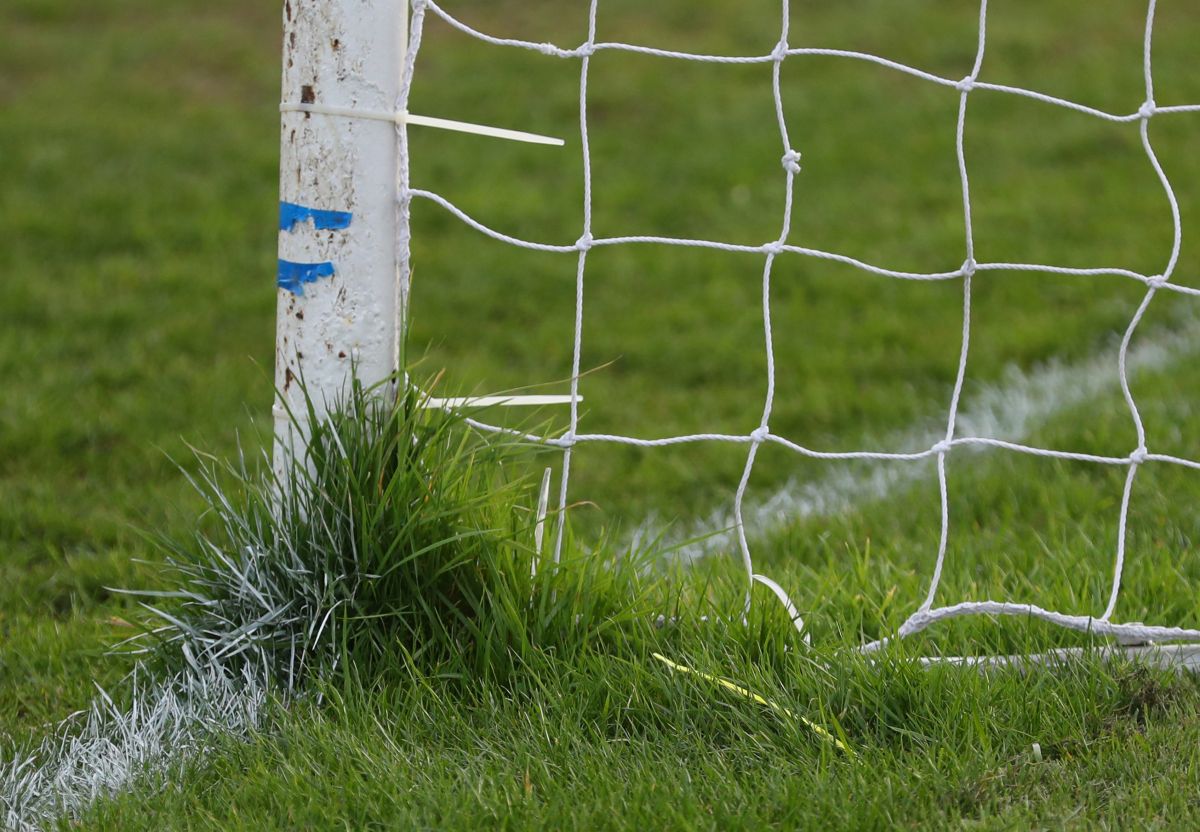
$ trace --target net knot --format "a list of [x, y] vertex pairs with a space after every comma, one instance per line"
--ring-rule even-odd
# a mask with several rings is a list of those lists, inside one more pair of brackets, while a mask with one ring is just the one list
[[975, 80], [973, 76], [968, 75], [959, 81], [954, 85], [957, 90], [961, 92], [969, 92], [975, 88]]
[[1128, 457], [1131, 464], [1139, 465], [1145, 462], [1148, 457], [1148, 452], [1147, 448], [1143, 446], [1136, 449]]
[[799, 173], [801, 169], [800, 163], [801, 153], [793, 149], [788, 149], [782, 157], [781, 162], [784, 169], [793, 175]]
[[770, 430], [768, 425], [762, 425], [753, 431], [750, 435], [751, 440], [756, 444], [760, 444], [768, 440], [770, 436]]
[[1138, 116], [1142, 119], [1148, 119], [1154, 115], [1156, 111], [1156, 105], [1154, 99], [1148, 99], [1142, 103], [1138, 110]]
[[577, 444], [576, 435], [573, 430], [569, 430], [557, 438], [546, 440], [546, 444], [564, 449], [568, 449]]
[[1168, 281], [1166, 277], [1162, 275], [1155, 275], [1144, 278], [1147, 286], [1153, 289], [1160, 289], [1167, 285]]
[[787, 57], [789, 46], [785, 40], [782, 40], [776, 44], [771, 53], [772, 60], [776, 62], [781, 62]]
[[915, 612], [903, 623], [896, 633], [897, 637], [903, 637], [922, 630], [932, 622], [938, 620], [938, 615], [931, 611], [922, 609]]
[[764, 244], [761, 248], [762, 252], [774, 256], [783, 253], [785, 249], [785, 244], [781, 241], [777, 240]]
[[953, 446], [952, 440], [944, 439], [932, 445], [931, 451], [936, 454], [940, 455], [949, 453]]
[[597, 51], [595, 45], [589, 42], [586, 42], [570, 52], [564, 53], [564, 56], [577, 57], [590, 57]]
[[974, 258], [968, 257], [961, 266], [960, 271], [963, 276], [968, 278], [974, 276], [977, 270], [977, 263]]
[[593, 246], [594, 238], [590, 232], [587, 232], [578, 238], [575, 244], [575, 248], [579, 251], [587, 251]]

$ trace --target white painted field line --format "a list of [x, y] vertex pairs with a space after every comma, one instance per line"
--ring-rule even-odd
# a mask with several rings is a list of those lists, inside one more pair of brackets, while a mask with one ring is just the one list
[[[1060, 413], [1118, 388], [1116, 347], [1073, 364], [1052, 361], [1027, 373], [1011, 367], [1000, 381], [977, 387], [970, 393], [971, 407], [958, 413], [959, 435], [1019, 442]], [[746, 529], [755, 537], [762, 538], [807, 518], [837, 515], [865, 503], [878, 501], [930, 475], [925, 464], [890, 464], [848, 467], [839, 465], [821, 479], [805, 482], [790, 480], [766, 499], [743, 507]], [[700, 520], [668, 530], [664, 543], [678, 545], [671, 556], [690, 561], [711, 554], [736, 552], [737, 542], [732, 510], [721, 507]], [[1162, 370], [1184, 357], [1200, 352], [1200, 321], [1189, 317], [1170, 329], [1144, 335], [1128, 354], [1129, 372]], [[893, 449], [926, 449], [943, 437], [933, 419], [928, 424], [887, 435], [882, 440], [858, 443], [864, 446]], [[634, 541], [653, 539], [662, 532], [662, 521], [652, 515], [635, 530]], [[972, 446], [972, 453], [989, 452], [986, 446]]]
[[0, 758], [0, 828], [23, 832], [44, 829], [64, 819], [77, 820], [96, 800], [117, 794], [137, 784], [160, 785], [189, 760], [201, 757], [225, 736], [241, 737], [262, 725], [268, 701], [268, 685], [260, 672], [245, 668], [241, 673], [229, 673], [216, 664], [203, 669], [191, 668], [162, 682], [134, 678], [132, 701], [128, 708], [120, 708], [101, 689], [89, 708], [68, 719], [37, 747], [20, 753], [14, 758]]

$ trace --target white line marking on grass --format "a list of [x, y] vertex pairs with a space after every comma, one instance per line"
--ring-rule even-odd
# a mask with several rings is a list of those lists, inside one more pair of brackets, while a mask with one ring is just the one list
[[161, 785], [189, 761], [206, 753], [223, 736], [241, 736], [261, 726], [269, 696], [261, 673], [248, 668], [234, 675], [215, 664], [201, 670], [190, 669], [163, 682], [144, 683], [134, 679], [132, 704], [126, 709], [118, 708], [102, 690], [87, 709], [69, 718], [37, 747], [0, 761], [0, 826], [19, 832], [46, 828], [66, 818], [78, 819], [96, 800], [116, 794], [136, 784]]
[[[972, 407], [958, 413], [958, 435], [1020, 442], [1061, 412], [1093, 400], [1106, 391], [1118, 389], [1117, 354], [1115, 347], [1077, 363], [1047, 362], [1027, 373], [1014, 366], [1009, 368], [1000, 381], [975, 387], [970, 393]], [[821, 479], [803, 482], [792, 479], [765, 499], [744, 507], [745, 526], [754, 536], [762, 538], [804, 519], [835, 515], [862, 504], [880, 500], [928, 476], [927, 464], [900, 463], [880, 464], [861, 463], [852, 467], [839, 465]], [[671, 556], [687, 561], [736, 550], [737, 542], [732, 508], [720, 507], [701, 520], [668, 530], [663, 544], [676, 546]], [[1189, 317], [1170, 329], [1142, 336], [1128, 354], [1129, 372], [1162, 370], [1185, 356], [1200, 352], [1200, 320]], [[858, 443], [865, 447], [888, 449], [923, 449], [931, 446], [944, 436], [932, 416], [928, 426], [895, 432], [878, 441]], [[635, 547], [663, 532], [661, 521], [653, 516], [641, 524], [632, 536]], [[971, 446], [972, 453], [987, 452], [987, 446]]]

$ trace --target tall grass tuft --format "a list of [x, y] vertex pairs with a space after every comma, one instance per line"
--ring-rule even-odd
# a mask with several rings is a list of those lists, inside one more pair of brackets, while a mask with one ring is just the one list
[[244, 457], [231, 464], [208, 458], [195, 480], [214, 521], [187, 541], [166, 541], [168, 568], [179, 587], [152, 607], [165, 623], [155, 633], [194, 667], [250, 660], [269, 669], [285, 691], [295, 691], [313, 680], [376, 675], [399, 662], [416, 664], [425, 673], [456, 675], [476, 681], [507, 678], [533, 655], [549, 653], [568, 659], [583, 649], [616, 649], [645, 630], [653, 617], [652, 581], [641, 557], [606, 547], [584, 552], [567, 531], [562, 562], [533, 571], [536, 492], [533, 480], [515, 473], [533, 449], [513, 439], [479, 434], [455, 414], [423, 408], [421, 394], [410, 386], [394, 401], [358, 384], [325, 416], [310, 401], [294, 421], [306, 423], [310, 438], [306, 454], [278, 475], [250, 469]]
[[396, 401], [358, 385], [325, 416], [311, 402], [292, 420], [311, 434], [307, 452], [277, 474], [266, 462], [252, 467], [243, 455], [232, 463], [205, 456], [193, 483], [207, 502], [207, 516], [188, 540], [163, 540], [173, 590], [139, 592], [162, 625], [147, 631], [157, 642], [142, 647], [161, 674], [135, 677], [115, 701], [102, 691], [91, 708], [63, 724], [42, 743], [0, 761], [0, 826], [22, 830], [80, 817], [98, 797], [114, 795], [134, 784], [157, 788], [226, 737], [242, 738], [265, 727], [271, 702], [384, 686], [391, 675], [483, 690], [504, 684], [509, 691], [519, 670], [528, 687], [544, 683], [538, 673], [604, 654], [631, 653], [631, 642], [651, 637], [659, 583], [644, 557], [602, 546], [585, 552], [565, 528], [563, 560], [534, 570], [537, 492], [532, 479], [516, 473], [532, 447], [472, 430], [459, 415], [423, 408], [420, 394], [410, 387]]

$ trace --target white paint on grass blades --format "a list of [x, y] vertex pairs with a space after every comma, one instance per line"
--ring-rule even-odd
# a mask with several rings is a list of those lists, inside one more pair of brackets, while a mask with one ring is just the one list
[[0, 819], [4, 828], [20, 832], [44, 828], [64, 819], [77, 819], [100, 798], [111, 797], [137, 784], [158, 789], [189, 762], [209, 752], [222, 738], [243, 736], [261, 726], [269, 699], [264, 673], [249, 666], [234, 674], [213, 663], [202, 669], [192, 668], [163, 682], [147, 682], [135, 677], [129, 708], [119, 708], [103, 690], [88, 708], [69, 718], [37, 747], [0, 762]]
[[[1064, 411], [1119, 389], [1116, 348], [1074, 364], [1051, 361], [1027, 373], [1016, 367], [1009, 368], [1001, 381], [977, 387], [971, 395], [971, 407], [958, 412], [959, 435], [1019, 442]], [[931, 476], [928, 464], [905, 462], [877, 463], [863, 462], [851, 467], [841, 464], [828, 475], [808, 483], [791, 480], [764, 500], [744, 506], [745, 527], [757, 538], [767, 537], [805, 519], [840, 514], [864, 503], [880, 500]], [[723, 507], [690, 524], [667, 531], [667, 544], [675, 546], [672, 556], [688, 560], [737, 550], [737, 540], [732, 510]], [[1188, 318], [1175, 328], [1143, 337], [1130, 349], [1126, 363], [1130, 372], [1163, 370], [1182, 358], [1200, 352], [1200, 341], [1195, 334], [1200, 328], [1200, 319]], [[934, 426], [895, 433], [871, 444], [878, 447], [924, 449], [941, 439], [945, 431]], [[651, 517], [635, 531], [635, 542], [650, 540], [662, 532], [662, 520]], [[975, 453], [990, 452], [989, 445], [965, 446]]]

